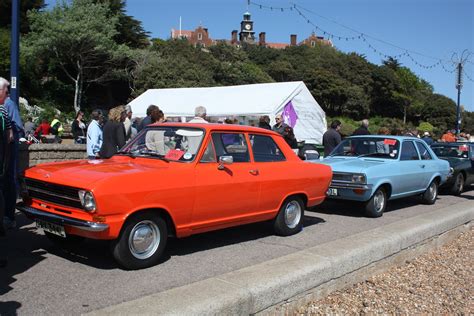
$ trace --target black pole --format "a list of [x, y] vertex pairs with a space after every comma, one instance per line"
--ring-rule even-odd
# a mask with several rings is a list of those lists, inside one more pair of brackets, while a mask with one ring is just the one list
[[10, 96], [11, 100], [19, 107], [19, 81], [20, 77], [19, 70], [19, 28], [20, 24], [19, 11], [19, 0], [12, 0], [12, 15], [11, 38], [11, 55], [10, 59], [11, 63], [11, 75]]
[[462, 85], [462, 63], [458, 63], [457, 83], [456, 86], [456, 87], [458, 91], [457, 101], [456, 120], [456, 134], [459, 135], [460, 131], [460, 125], [461, 121], [460, 114], [460, 97]]

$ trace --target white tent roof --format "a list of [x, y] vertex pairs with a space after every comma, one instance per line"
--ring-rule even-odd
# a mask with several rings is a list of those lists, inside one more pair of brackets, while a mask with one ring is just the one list
[[[167, 117], [193, 117], [196, 106], [206, 106], [207, 116], [214, 117], [239, 116], [247, 117], [252, 116], [269, 115], [273, 122], [275, 115], [281, 112], [286, 104], [291, 100], [299, 118], [295, 127], [295, 134], [298, 140], [305, 140], [320, 143], [322, 135], [326, 129], [325, 114], [302, 81], [296, 82], [272, 83], [217, 87], [158, 89], [150, 89], [129, 103], [134, 117], [145, 117], [147, 107], [152, 104], [158, 105]], [[305, 132], [301, 133], [304, 119], [314, 121], [310, 126], [304, 126]], [[311, 127], [316, 131], [309, 131]]]

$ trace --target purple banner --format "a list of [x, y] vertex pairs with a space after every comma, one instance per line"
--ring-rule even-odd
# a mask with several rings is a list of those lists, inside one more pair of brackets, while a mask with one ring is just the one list
[[289, 101], [285, 106], [282, 113], [283, 120], [285, 123], [293, 128], [296, 124], [298, 117], [298, 116], [293, 106], [291, 101]]

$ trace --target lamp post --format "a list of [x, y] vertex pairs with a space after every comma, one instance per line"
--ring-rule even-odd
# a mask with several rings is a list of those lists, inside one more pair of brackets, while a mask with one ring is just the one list
[[19, 13], [19, 4], [20, 0], [12, 0], [12, 15], [11, 38], [11, 55], [10, 59], [11, 63], [11, 69], [10, 74], [11, 74], [10, 97], [13, 102], [14, 101], [17, 106], [19, 106], [19, 71], [19, 28], [20, 24]]
[[456, 80], [456, 88], [458, 91], [457, 98], [456, 121], [456, 133], [458, 136], [460, 132], [461, 120], [462, 122], [461, 116], [460, 101], [461, 91], [463, 84], [463, 79], [462, 75], [463, 71], [463, 67], [466, 61], [468, 60], [472, 53], [470, 53], [467, 49], [462, 52], [462, 53], [459, 57], [459, 59], [457, 53], [453, 54], [452, 59], [453, 64], [457, 64], [456, 69], [457, 67]]

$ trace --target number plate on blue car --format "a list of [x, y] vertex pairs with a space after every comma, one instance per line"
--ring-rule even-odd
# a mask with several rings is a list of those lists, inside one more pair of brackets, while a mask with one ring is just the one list
[[329, 188], [326, 194], [329, 196], [337, 196], [338, 194], [338, 190], [335, 188]]
[[56, 224], [54, 224], [40, 220], [37, 219], [36, 222], [36, 227], [39, 228], [43, 229], [46, 232], [48, 232], [55, 235], [60, 236], [65, 238], [66, 236], [65, 232], [64, 227]]

